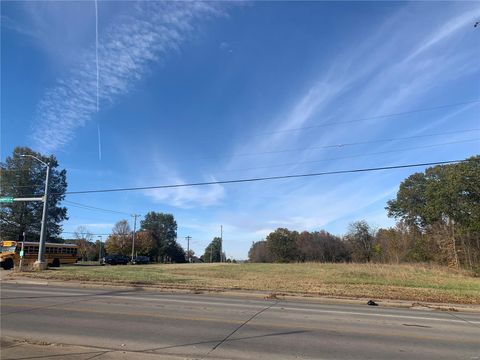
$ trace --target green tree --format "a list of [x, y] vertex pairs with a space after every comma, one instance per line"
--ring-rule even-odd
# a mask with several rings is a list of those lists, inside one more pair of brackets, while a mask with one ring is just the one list
[[205, 249], [205, 251], [203, 257], [203, 261], [206, 262], [220, 262], [221, 260], [221, 238], [219, 237], [215, 237], [211, 242]]
[[480, 231], [480, 156], [474, 156], [461, 163], [428, 167], [424, 173], [416, 173], [410, 176], [401, 183], [395, 199], [387, 202], [388, 215], [404, 222], [424, 228], [439, 221], [454, 222], [464, 228], [473, 231]]
[[298, 255], [299, 253], [297, 243], [298, 233], [295, 231], [290, 231], [285, 228], [279, 228], [268, 235], [266, 239], [267, 247], [271, 255], [274, 262], [290, 262], [298, 260]]
[[480, 156], [474, 156], [460, 163], [430, 167], [422, 173], [417, 173], [410, 176], [401, 183], [395, 199], [388, 201], [387, 205], [388, 215], [411, 225], [419, 228], [424, 238], [423, 242], [438, 251], [435, 258], [442, 263], [446, 263], [452, 267], [457, 267], [463, 263], [472, 268], [480, 266], [480, 209]]
[[176, 240], [177, 236], [177, 224], [172, 214], [158, 213], [153, 211], [146, 214], [144, 218], [141, 222], [141, 231], [148, 231], [152, 236], [155, 243], [155, 247], [153, 250], [151, 255], [157, 259], [157, 261], [165, 262], [178, 257], [178, 249]]
[[[66, 208], [59, 205], [64, 198], [67, 187], [66, 170], [58, 170], [59, 164], [54, 156], [47, 157], [26, 147], [15, 147], [12, 156], [8, 156], [0, 166], [0, 196], [24, 197], [43, 196], [44, 192], [46, 169], [44, 165], [30, 157], [22, 157], [21, 155], [32, 155], [45, 162], [50, 164], [49, 196], [47, 206], [47, 221], [46, 228], [48, 241], [55, 241], [62, 232], [61, 222], [68, 219]], [[2, 238], [21, 239], [24, 231], [28, 241], [39, 241], [43, 206], [43, 202], [36, 202], [31, 201], [25, 202], [3, 203], [0, 209], [0, 232]]]

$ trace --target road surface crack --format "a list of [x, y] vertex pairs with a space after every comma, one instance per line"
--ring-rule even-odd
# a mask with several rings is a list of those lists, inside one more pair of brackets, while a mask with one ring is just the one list
[[248, 319], [238, 326], [224, 338], [210, 349], [201, 359], [202, 360], [206, 358], [219, 347], [223, 344], [232, 336], [237, 332], [243, 327], [255, 318], [264, 312], [268, 310], [277, 304], [278, 304], [278, 301], [275, 301], [275, 302], [257, 312]]

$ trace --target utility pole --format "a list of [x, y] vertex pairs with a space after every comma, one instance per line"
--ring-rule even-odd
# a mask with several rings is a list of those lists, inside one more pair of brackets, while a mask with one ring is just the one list
[[37, 261], [34, 263], [34, 267], [38, 270], [42, 270], [46, 269], [47, 265], [45, 261], [45, 244], [47, 228], [47, 223], [46, 225], [47, 217], [48, 191], [49, 186], [50, 164], [45, 162], [34, 156], [29, 154], [23, 154], [22, 157], [30, 157], [38, 161], [46, 166], [46, 174], [45, 187], [43, 199], [43, 208], [41, 224], [40, 239], [39, 249]]
[[99, 262], [101, 265], [102, 253], [102, 236], [100, 235], [98, 235], [99, 241]]
[[220, 246], [220, 262], [223, 262], [223, 252], [222, 254], [223, 248], [223, 225], [221, 225], [221, 229]]
[[191, 262], [190, 255], [189, 245], [191, 238], [191, 236], [186, 236], [185, 238], [187, 241], [187, 260], [189, 264]]
[[139, 217], [142, 215], [133, 214], [132, 217], [134, 217], [134, 228], [132, 238], [132, 251], [131, 258], [133, 261], [134, 256], [135, 238], [136, 229], [136, 225], [137, 217]]

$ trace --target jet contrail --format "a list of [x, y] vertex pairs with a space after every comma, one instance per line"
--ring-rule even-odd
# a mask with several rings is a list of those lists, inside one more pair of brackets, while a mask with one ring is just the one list
[[97, 123], [97, 127], [98, 143], [98, 150], [99, 160], [101, 160], [101, 142], [100, 125], [98, 121]]
[[98, 7], [97, 0], [95, 0], [95, 15], [96, 45], [96, 91], [97, 89], [96, 96], [96, 101], [97, 113], [99, 110], [99, 75], [98, 54]]
[[[95, 41], [96, 69], [96, 106], [97, 114], [99, 111], [99, 73], [98, 50], [98, 5], [97, 0], [95, 0], [95, 33], [96, 37]], [[97, 124], [98, 146], [98, 152], [99, 160], [101, 160], [101, 143], [100, 126], [98, 118], [97, 120]]]

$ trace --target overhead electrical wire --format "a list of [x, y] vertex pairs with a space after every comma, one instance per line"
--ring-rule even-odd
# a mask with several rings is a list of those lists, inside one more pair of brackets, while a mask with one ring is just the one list
[[342, 157], [329, 158], [296, 162], [278, 164], [255, 167], [226, 170], [223, 172], [231, 172], [252, 170], [272, 168], [308, 164], [330, 161], [347, 159], [354, 158], [373, 156], [385, 154], [403, 152], [421, 149], [425, 149], [437, 147], [462, 143], [473, 142], [479, 142], [480, 145], [480, 139], [466, 139], [468, 140], [463, 140], [448, 142], [426, 145], [411, 147], [400, 149], [388, 150], [377, 152], [361, 154], [341, 156]]
[[119, 192], [144, 190], [159, 189], [174, 188], [200, 186], [225, 184], [246, 183], [286, 179], [310, 177], [354, 173], [358, 173], [408, 168], [439, 165], [443, 165], [463, 162], [464, 160], [447, 160], [449, 161], [444, 161], [420, 163], [409, 164], [389, 166], [365, 168], [345, 170], [332, 171], [313, 173], [298, 174], [275, 176], [251, 178], [216, 181], [189, 183], [164, 185], [160, 185], [136, 187], [113, 188], [107, 189], [82, 190], [65, 192], [65, 195], [100, 193]]
[[[102, 234], [90, 233], [90, 232], [87, 234], [94, 236], [108, 236], [112, 234]], [[74, 232], [62, 231], [61, 234], [74, 234], [74, 235], [78, 232]]]
[[377, 143], [389, 142], [415, 139], [440, 136], [474, 132], [479, 132], [480, 128], [472, 128], [474, 129], [469, 129], [454, 131], [445, 132], [410, 136], [393, 138], [377, 139], [362, 141], [346, 143], [331, 144], [329, 145], [315, 146], [300, 148], [286, 149], [282, 150], [270, 151], [251, 153], [246, 153], [234, 154], [230, 157], [236, 157], [269, 154], [289, 152], [303, 151], [308, 150], [327, 149], [332, 148], [345, 148], [343, 147], [362, 145]]
[[[378, 143], [399, 141], [433, 137], [458, 134], [475, 132], [479, 132], [480, 128], [473, 128], [469, 129], [466, 129], [420, 135], [416, 135], [404, 137], [390, 138], [380, 138], [362, 141], [331, 144], [298, 148], [285, 149], [246, 153], [230, 154], [228, 158], [255, 156], [282, 153], [326, 149], [341, 149], [346, 147]], [[219, 156], [200, 156], [193, 158], [194, 160], [209, 159], [215, 159]], [[142, 164], [157, 163], [162, 161], [141, 161], [136, 164]], [[187, 159], [184, 155], [181, 159]]]
[[463, 102], [448, 104], [431, 107], [422, 108], [401, 112], [380, 115], [360, 118], [351, 120], [331, 122], [307, 126], [280, 130], [270, 131], [259, 133], [252, 136], [261, 136], [280, 133], [296, 131], [300, 131], [313, 128], [333, 126], [353, 123], [385, 118], [399, 116], [407, 115], [417, 113], [432, 111], [451, 107], [455, 107], [469, 104], [480, 103], [480, 99], [475, 99], [477, 100], [472, 100]]
[[[404, 137], [388, 138], [384, 138], [369, 140], [355, 142], [331, 144], [327, 145], [315, 146], [300, 148], [285, 149], [260, 152], [248, 153], [233, 154], [229, 157], [242, 157], [271, 154], [311, 150], [324, 149], [339, 149], [351, 146], [362, 145], [377, 143], [398, 141], [432, 137], [465, 133], [479, 132], [480, 128], [472, 128], [470, 129], [466, 129], [420, 135], [416, 135]], [[1, 171], [11, 171], [13, 172], [30, 171], [26, 170], [2, 169]], [[369, 154], [363, 155], [355, 155], [355, 157], [368, 156]], [[201, 157], [196, 159], [215, 158], [213, 157]], [[32, 185], [27, 185], [23, 186], [17, 186], [18, 188], [25, 187], [29, 187]], [[333, 158], [330, 160], [335, 160], [345, 158], [343, 157], [339, 158]], [[466, 142], [476, 140], [474, 139], [468, 139]], [[156, 161], [151, 161], [149, 162], [142, 162], [145, 163], [153, 163]], [[397, 151], [403, 151], [402, 149]], [[250, 169], [256, 169], [255, 167]], [[230, 170], [233, 171], [238, 171], [236, 170]], [[43, 184], [38, 184], [39, 186]], [[243, 170], [245, 169], [238, 169]]]
[[[480, 103], [480, 99], [475, 99], [462, 102], [422, 108], [401, 112], [380, 115], [355, 119], [351, 120], [333, 122], [314, 125], [302, 127], [287, 129], [263, 132], [251, 136], [262, 136], [266, 135], [294, 131], [299, 131], [313, 128], [346, 124], [371, 120], [392, 117], [412, 114], [437, 110], [471, 104]], [[1, 168], [0, 171], [12, 171], [16, 172], [27, 171], [31, 171], [28, 169], [5, 169]], [[374, 142], [402, 140], [401, 138], [396, 138], [398, 139], [372, 140]], [[461, 130], [458, 132], [475, 131], [479, 129], [469, 129], [467, 130]], [[429, 134], [422, 137], [434, 136], [438, 136], [441, 134]], [[360, 144], [363, 142], [357, 143], [346, 144], [343, 146], [349, 146], [355, 144]], [[329, 147], [339, 146], [338, 145], [326, 145]], [[232, 156], [245, 156], [242, 154]], [[283, 150], [287, 152], [291, 150]]]
[[80, 203], [67, 200], [63, 200], [62, 202], [67, 204], [71, 206], [85, 209], [90, 210], [107, 212], [131, 216], [131, 214], [124, 212], [115, 210], [107, 209], [89, 205], [83, 204]]

